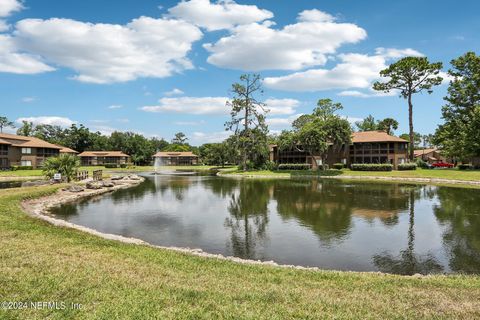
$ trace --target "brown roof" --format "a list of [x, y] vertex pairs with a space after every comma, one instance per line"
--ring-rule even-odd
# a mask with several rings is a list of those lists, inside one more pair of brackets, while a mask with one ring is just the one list
[[439, 150], [435, 148], [430, 148], [426, 149], [420, 149], [414, 150], [414, 156], [417, 157], [421, 156], [425, 154], [426, 155], [433, 152], [439, 152]]
[[153, 156], [156, 157], [198, 157], [198, 156], [189, 151], [190, 152], [158, 152]]
[[362, 132], [354, 132], [352, 135], [352, 142], [355, 143], [359, 143], [380, 142], [409, 142], [405, 140], [391, 135], [390, 135], [383, 131], [366, 131]]
[[11, 143], [5, 140], [1, 139], [0, 140], [0, 144], [4, 144], [11, 145]]
[[57, 146], [61, 148], [60, 151], [60, 153], [73, 153], [77, 154], [80, 153], [70, 148], [62, 146], [57, 144]]
[[35, 137], [29, 137], [10, 134], [0, 133], [0, 139], [5, 142], [15, 147], [45, 148], [56, 149], [62, 149], [58, 146], [50, 143]]
[[130, 156], [120, 151], [84, 151], [77, 156], [82, 157], [130, 157]]

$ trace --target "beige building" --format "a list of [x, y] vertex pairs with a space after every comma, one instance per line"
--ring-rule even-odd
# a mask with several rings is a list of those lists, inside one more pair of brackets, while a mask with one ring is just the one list
[[414, 157], [417, 159], [421, 159], [426, 162], [431, 164], [441, 162], [447, 162], [447, 161], [446, 157], [442, 156], [440, 150], [439, 150], [435, 148], [427, 148], [429, 149], [424, 149], [414, 150]]
[[[367, 131], [363, 132], [353, 132], [350, 146], [342, 146], [340, 150], [328, 149], [326, 164], [331, 166], [335, 163], [342, 163], [348, 166], [355, 163], [391, 163], [396, 170], [398, 164], [407, 162], [408, 156], [408, 143], [406, 140], [390, 135], [383, 131]], [[311, 156], [306, 153], [295, 150], [282, 150], [281, 152], [275, 144], [270, 147], [270, 160], [280, 164], [283, 163], [306, 163], [311, 165], [313, 170], [322, 164], [321, 155], [317, 155]]]
[[154, 156], [155, 159], [160, 161], [161, 165], [198, 165], [198, 156], [190, 152], [157, 152]]
[[0, 169], [8, 169], [14, 166], [25, 166], [35, 168], [41, 167], [46, 158], [59, 155], [60, 151], [63, 147], [55, 145], [34, 137], [29, 137], [3, 133], [0, 133]]
[[77, 155], [80, 157], [82, 166], [91, 166], [111, 164], [121, 165], [130, 163], [130, 156], [120, 151], [85, 151]]
[[61, 153], [59, 154], [66, 154], [77, 155], [80, 153], [76, 151], [67, 147], [62, 146], [57, 144], [57, 146], [61, 148], [59, 152]]

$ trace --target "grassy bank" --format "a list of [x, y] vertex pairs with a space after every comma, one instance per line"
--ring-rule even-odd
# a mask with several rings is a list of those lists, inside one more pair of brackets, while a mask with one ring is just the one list
[[63, 319], [68, 318], [88, 319], [99, 318], [105, 319], [126, 318], [146, 319], [219, 318], [252, 319], [323, 318], [480, 318], [480, 276], [432, 276], [419, 278], [377, 274], [323, 271], [319, 272], [239, 264], [227, 261], [196, 257], [171, 251], [127, 244], [106, 240], [74, 230], [56, 227], [27, 216], [19, 207], [22, 199], [44, 195], [55, 191], [53, 187], [0, 190], [0, 296], [2, 301], [52, 301], [82, 304], [81, 310], [47, 310], [0, 310], [0, 319], [35, 318]]
[[237, 170], [227, 172], [230, 174], [253, 176], [289, 177], [294, 176], [349, 176], [360, 177], [364, 176], [385, 177], [416, 178], [441, 179], [453, 180], [476, 181], [480, 181], [480, 170], [469, 170], [447, 169], [419, 169], [416, 170], [404, 171], [378, 172], [370, 171], [353, 171], [349, 169], [320, 171], [291, 171], [285, 170], [269, 171], [265, 170], [259, 171], [252, 171], [244, 172]]

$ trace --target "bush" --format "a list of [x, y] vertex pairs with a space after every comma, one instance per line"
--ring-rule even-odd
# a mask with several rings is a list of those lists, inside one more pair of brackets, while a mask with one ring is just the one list
[[333, 163], [333, 168], [339, 170], [343, 169], [345, 167], [343, 163], [335, 163], [334, 165]]
[[471, 170], [475, 168], [470, 164], [460, 164], [459, 166], [458, 164], [458, 169], [461, 170]]
[[13, 171], [24, 170], [33, 170], [33, 166], [11, 166], [11, 170]]
[[60, 173], [63, 179], [65, 179], [69, 182], [76, 177], [77, 170], [80, 165], [80, 158], [74, 155], [66, 154], [61, 154], [57, 157], [51, 157], [47, 158], [44, 162], [43, 169], [43, 173], [47, 178], [52, 179], [56, 173]]
[[398, 165], [398, 170], [402, 171], [411, 170], [416, 170], [417, 168], [417, 164], [415, 163], [403, 163]]
[[108, 163], [103, 165], [105, 166], [103, 167], [108, 168], [118, 168], [118, 165], [113, 163]]
[[416, 166], [423, 169], [428, 169], [429, 167], [429, 166], [423, 159], [419, 158], [416, 161]]
[[351, 170], [354, 171], [392, 171], [393, 169], [393, 165], [391, 164], [352, 164], [351, 166]]
[[120, 168], [126, 168], [129, 166], [126, 164], [120, 164]]
[[290, 164], [279, 164], [278, 166], [278, 170], [309, 170], [311, 169], [311, 165], [310, 164], [302, 163], [292, 163]]
[[267, 161], [263, 166], [263, 169], [266, 170], [271, 170], [269, 171], [277, 170], [278, 166], [275, 162], [271, 161]]

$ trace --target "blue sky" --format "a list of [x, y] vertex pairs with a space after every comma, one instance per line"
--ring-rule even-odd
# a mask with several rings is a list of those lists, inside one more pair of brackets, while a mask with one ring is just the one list
[[[271, 130], [275, 132], [289, 127], [291, 120], [303, 113], [310, 113], [319, 98], [330, 98], [345, 105], [341, 113], [353, 120], [372, 114], [375, 118], [394, 117], [400, 122], [399, 134], [408, 131], [406, 103], [398, 95], [382, 96], [368, 89], [383, 67], [406, 55], [425, 55], [432, 61], [442, 61], [446, 72], [451, 59], [480, 47], [478, 14], [480, 5], [479, 1], [467, 1], [454, 5], [446, 1], [243, 1], [213, 2], [206, 0], [177, 1], [129, 0], [114, 1], [0, 0], [0, 114], [16, 121], [25, 118], [35, 122], [65, 125], [75, 122], [105, 133], [115, 130], [129, 130], [170, 140], [175, 132], [184, 131], [194, 145], [226, 138], [223, 125], [229, 116], [223, 102], [230, 96], [229, 87], [244, 72], [258, 72], [265, 78], [263, 99], [267, 101], [271, 110], [267, 117]], [[432, 133], [441, 121], [441, 109], [447, 86], [442, 84], [432, 95], [422, 94], [414, 98], [414, 126], [420, 133]]]

